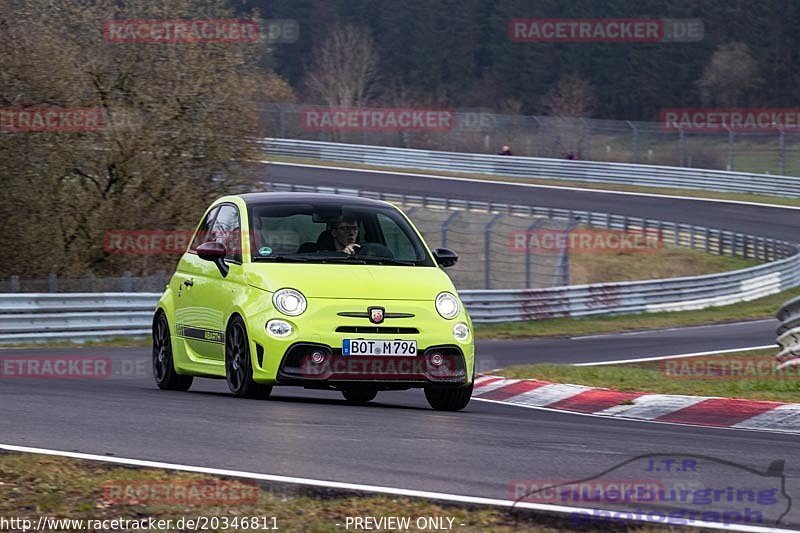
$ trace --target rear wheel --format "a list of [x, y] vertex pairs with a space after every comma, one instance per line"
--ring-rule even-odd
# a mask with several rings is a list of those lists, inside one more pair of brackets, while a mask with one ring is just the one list
[[366, 403], [374, 399], [377, 395], [377, 389], [373, 387], [360, 387], [358, 388], [348, 388], [341, 391], [344, 397], [348, 402], [355, 403]]
[[448, 388], [440, 387], [431, 387], [425, 388], [425, 395], [428, 402], [433, 409], [444, 411], [457, 411], [465, 408], [470, 401], [473, 389], [473, 385], [471, 382], [469, 385], [461, 387], [452, 387]]
[[253, 379], [253, 372], [249, 344], [244, 322], [240, 317], [236, 316], [231, 320], [226, 334], [225, 359], [226, 379], [230, 390], [236, 397], [255, 398], [266, 398], [271, 394], [272, 386], [256, 383]]
[[193, 377], [179, 374], [175, 371], [172, 351], [170, 329], [165, 314], [160, 311], [157, 315], [154, 321], [152, 331], [153, 344], [152, 353], [152, 362], [154, 378], [159, 389], [185, 391], [191, 387], [193, 381]]

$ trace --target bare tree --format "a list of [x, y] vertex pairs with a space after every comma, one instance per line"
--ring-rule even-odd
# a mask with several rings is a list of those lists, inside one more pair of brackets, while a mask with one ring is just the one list
[[763, 84], [763, 79], [760, 75], [758, 64], [745, 43], [736, 42], [719, 45], [715, 50], [701, 77], [694, 83], [704, 103], [732, 107], [744, 104], [750, 95]]
[[541, 100], [544, 113], [554, 118], [543, 122], [542, 126], [551, 131], [549, 136], [553, 143], [552, 149], [560, 156], [571, 158], [576, 158], [580, 156], [584, 138], [587, 133], [583, 119], [591, 114], [595, 103], [594, 90], [589, 82], [573, 76], [567, 76], [561, 78], [548, 92]]
[[590, 115], [594, 107], [595, 100], [593, 90], [589, 82], [573, 76], [567, 76], [561, 78], [548, 92], [542, 100], [543, 109], [547, 115], [564, 118], [568, 117], [581, 118]]
[[0, 108], [99, 108], [102, 112], [102, 129], [88, 132], [0, 132], [0, 178], [4, 186], [0, 209], [7, 231], [0, 232], [0, 247], [14, 246], [16, 264], [0, 263], [0, 275], [22, 273], [33, 276], [54, 272], [66, 275], [115, 273], [122, 270], [145, 272], [172, 266], [177, 256], [119, 256], [103, 250], [104, 235], [111, 230], [164, 229], [191, 230], [211, 198], [247, 187], [251, 182], [249, 166], [239, 163], [257, 153], [251, 139], [257, 130], [257, 77], [253, 66], [259, 43], [110, 43], [102, 34], [107, 20], [164, 20], [233, 19], [233, 13], [214, 0], [79, 0], [72, 2], [49, 0], [0, 0]]
[[367, 30], [350, 25], [338, 25], [333, 27], [326, 37], [314, 50], [311, 67], [306, 76], [305, 82], [312, 98], [332, 107], [361, 107], [367, 104], [373, 94], [374, 85], [377, 77], [378, 56], [372, 38]]

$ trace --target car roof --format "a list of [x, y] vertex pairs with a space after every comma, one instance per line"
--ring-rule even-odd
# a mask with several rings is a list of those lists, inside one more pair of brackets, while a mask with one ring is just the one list
[[388, 203], [383, 201], [355, 196], [334, 194], [318, 193], [282, 192], [267, 192], [263, 193], [247, 193], [238, 195], [249, 206], [253, 205], [274, 204], [285, 204], [299, 202], [311, 202], [315, 203], [340, 205], [344, 204], [368, 207], [386, 207]]

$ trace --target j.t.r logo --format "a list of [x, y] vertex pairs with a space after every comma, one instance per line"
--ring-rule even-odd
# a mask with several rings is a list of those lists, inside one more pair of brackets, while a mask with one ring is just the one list
[[371, 322], [375, 324], [379, 324], [383, 322], [384, 318], [384, 309], [381, 307], [370, 307], [368, 310], [369, 314], [369, 318]]

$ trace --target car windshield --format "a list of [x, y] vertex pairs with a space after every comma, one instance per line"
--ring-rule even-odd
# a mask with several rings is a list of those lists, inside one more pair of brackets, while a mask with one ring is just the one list
[[417, 234], [399, 211], [389, 206], [373, 206], [306, 202], [286, 204], [282, 203], [256, 204], [249, 207], [250, 232], [252, 236], [251, 260], [260, 262], [277, 261], [336, 263], [423, 266], [436, 266]]

